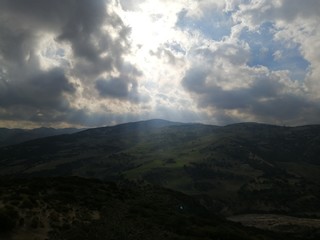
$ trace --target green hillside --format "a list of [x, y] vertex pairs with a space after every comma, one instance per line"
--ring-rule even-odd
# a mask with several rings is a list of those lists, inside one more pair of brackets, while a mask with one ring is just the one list
[[320, 126], [283, 127], [253, 123], [234, 124], [222, 127], [199, 124], [187, 124], [170, 122], [162, 120], [151, 120], [141, 122], [131, 123], [110, 127], [91, 129], [73, 134], [39, 139], [15, 145], [0, 148], [0, 175], [7, 178], [21, 178], [77, 176], [115, 182], [128, 180], [141, 184], [150, 184], [188, 194], [202, 203], [202, 205], [220, 215], [227, 216], [252, 213], [264, 214], [268, 213], [290, 215], [301, 217], [319, 217], [320, 187]]

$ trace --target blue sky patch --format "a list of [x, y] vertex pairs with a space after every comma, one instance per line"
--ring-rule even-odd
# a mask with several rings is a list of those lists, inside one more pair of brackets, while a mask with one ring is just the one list
[[309, 62], [303, 58], [301, 54], [299, 49], [300, 45], [294, 44], [289, 47], [285, 43], [280, 41], [276, 41], [273, 39], [275, 30], [272, 23], [268, 22], [261, 25], [258, 31], [253, 32], [247, 29], [242, 32], [240, 39], [246, 41], [249, 45], [251, 49], [251, 55], [250, 60], [248, 63], [249, 66], [257, 66], [259, 65], [267, 67], [271, 70], [290, 70], [290, 76], [295, 80], [303, 80], [306, 74], [307, 70], [309, 66]]
[[178, 20], [176, 24], [179, 28], [186, 30], [188, 29], [193, 30], [197, 30], [201, 32], [205, 36], [213, 40], [218, 41], [222, 40], [224, 36], [230, 35], [233, 24], [231, 17], [231, 13], [214, 11], [210, 14], [206, 14], [201, 18], [197, 19], [187, 16], [187, 10], [185, 9], [179, 13]]

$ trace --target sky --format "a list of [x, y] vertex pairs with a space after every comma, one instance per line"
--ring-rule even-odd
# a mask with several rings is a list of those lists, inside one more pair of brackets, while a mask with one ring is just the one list
[[320, 123], [320, 0], [312, 0], [138, 0], [0, 0], [0, 127], [17, 128], [56, 127], [95, 127], [156, 118], [185, 122], [197, 122], [220, 125], [242, 122], [257, 122], [290, 126]]

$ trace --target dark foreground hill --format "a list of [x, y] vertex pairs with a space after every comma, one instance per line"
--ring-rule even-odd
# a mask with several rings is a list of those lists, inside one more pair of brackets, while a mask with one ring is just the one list
[[0, 148], [0, 175], [7, 178], [21, 178], [77, 176], [115, 182], [128, 180], [146, 184], [152, 184], [188, 194], [202, 203], [202, 205], [218, 214], [226, 216], [249, 214], [275, 214], [319, 218], [320, 214], [320, 126], [283, 127], [252, 123], [236, 124], [222, 127], [199, 124], [189, 124], [175, 123], [162, 120], [152, 120], [109, 127], [91, 129], [73, 134], [40, 139]]
[[130, 240], [160, 240], [164, 239], [187, 240], [204, 240], [209, 239], [232, 240], [239, 240], [244, 239], [248, 240], [295, 239], [316, 239], [317, 235], [312, 229], [307, 231], [308, 238], [300, 238], [295, 234], [281, 234], [243, 227], [239, 224], [224, 220], [206, 209], [196, 199], [180, 193], [149, 185], [138, 185], [127, 183], [117, 184], [73, 177], [61, 178], [28, 179], [0, 180], [0, 239], [7, 240], [41, 240], [45, 239], [52, 240], [89, 240], [100, 240], [104, 239], [113, 240], [123, 239]]

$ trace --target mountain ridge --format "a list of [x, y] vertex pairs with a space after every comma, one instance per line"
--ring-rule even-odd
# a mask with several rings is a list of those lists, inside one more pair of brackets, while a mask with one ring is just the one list
[[[150, 119], [146, 120], [127, 122], [109, 126], [104, 126], [84, 129], [74, 128], [63, 128], [41, 127], [32, 129], [12, 128], [0, 128], [0, 147], [10, 145], [17, 144], [32, 140], [54, 136], [57, 136], [65, 134], [70, 134], [86, 132], [99, 131], [109, 129], [126, 128], [124, 129], [128, 130], [141, 127], [142, 128], [158, 128], [172, 126], [190, 126], [194, 125], [205, 126], [216, 128], [222, 128], [245, 127], [262, 127], [285, 128], [291, 129], [296, 128], [308, 128], [312, 127], [316, 128], [320, 126], [320, 124], [316, 124], [296, 126], [285, 126], [269, 124], [265, 123], [253, 122], [242, 122], [224, 125], [217, 125], [207, 124], [195, 122], [181, 122], [171, 121], [163, 119]], [[32, 135], [30, 136], [24, 136], [21, 140], [16, 138], [20, 135], [19, 134]], [[5, 139], [9, 137], [9, 140]]]
[[26, 129], [12, 128], [14, 129], [6, 128], [0, 128], [0, 147], [5, 146], [17, 144], [31, 140], [47, 137], [65, 134], [70, 134], [78, 132], [83, 130], [84, 129], [70, 128], [62, 128], [58, 129], [54, 128], [40, 127], [41, 128], [30, 129]]

